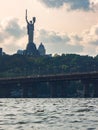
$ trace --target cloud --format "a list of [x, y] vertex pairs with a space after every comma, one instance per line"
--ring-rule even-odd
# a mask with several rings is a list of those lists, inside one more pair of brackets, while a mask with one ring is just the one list
[[90, 44], [97, 46], [98, 46], [98, 39], [94, 40], [96, 41], [90, 41]]
[[83, 40], [83, 38], [79, 36], [77, 34], [71, 37], [76, 41], [79, 42]]
[[44, 3], [47, 7], [52, 8], [57, 8], [61, 7], [65, 4], [67, 4], [70, 10], [81, 10], [88, 11], [92, 9], [92, 2], [89, 1], [91, 0], [39, 0], [39, 1]]
[[73, 38], [73, 37], [66, 35], [59, 34], [55, 32], [51, 32], [44, 30], [40, 30], [38, 38], [39, 38], [39, 41], [43, 42], [48, 49], [50, 52], [55, 53], [61, 53], [59, 54], [66, 53], [78, 53], [83, 51], [83, 46], [79, 44], [79, 40], [80, 40], [82, 39], [78, 36], [75, 37], [76, 40], [74, 41], [76, 42], [77, 39], [78, 41], [78, 45], [77, 43], [73, 44], [72, 45], [71, 41]]
[[61, 36], [55, 32], [49, 32], [43, 29], [41, 31], [40, 29], [39, 36], [39, 40], [44, 42], [51, 43], [57, 43], [55, 44], [60, 43], [65, 43], [70, 41], [70, 38], [66, 35]]
[[0, 42], [3, 42], [4, 40], [4, 36], [2, 30], [0, 33]]
[[65, 50], [67, 50], [64, 52], [69, 53], [78, 53], [83, 52], [84, 47], [82, 45], [78, 44], [74, 45], [66, 45], [65, 48], [66, 46]]
[[98, 35], [98, 26], [95, 31], [96, 35]]
[[14, 38], [14, 40], [18, 40], [24, 36], [25, 36], [26, 32], [25, 29], [26, 31], [25, 27], [21, 27], [18, 22], [18, 19], [17, 19], [13, 18], [15, 19], [11, 19], [3, 20], [5, 21], [1, 22], [0, 27], [0, 42], [6, 41], [5, 40], [10, 38]]
[[0, 42], [4, 42], [4, 41], [7, 37], [7, 35], [3, 29], [1, 25], [0, 27]]
[[98, 0], [90, 0], [91, 5], [92, 3], [92, 8], [95, 8], [93, 9], [98, 10]]
[[80, 35], [78, 33], [78, 35], [82, 37], [82, 41], [80, 41], [80, 45], [82, 45], [84, 49], [83, 50], [83, 54], [91, 55], [94, 56], [98, 54], [98, 24], [94, 25], [92, 27], [85, 31], [84, 29], [84, 33], [83, 31]]
[[22, 46], [21, 44], [25, 43], [21, 41], [23, 40], [22, 39], [26, 36], [26, 28], [21, 26], [19, 23], [18, 19], [14, 18], [12, 19], [8, 19], [1, 21], [0, 26], [0, 47], [3, 47], [3, 50], [8, 53], [12, 53], [11, 54], [13, 53]]
[[8, 21], [7, 25], [4, 30], [7, 34], [8, 33], [9, 36], [12, 36], [16, 38], [20, 38], [24, 36], [25, 34], [25, 28], [23, 27], [21, 28], [18, 22], [18, 19], [13, 19], [9, 21]]
[[94, 25], [88, 30], [88, 31], [83, 34], [83, 41], [89, 44], [96, 45], [98, 45], [98, 24]]
[[45, 46], [49, 53], [59, 53], [59, 54], [63, 53], [67, 54], [65, 53], [76, 53], [84, 55], [84, 54], [86, 55], [90, 55], [94, 56], [98, 54], [98, 24], [94, 25], [90, 28], [87, 30], [85, 30], [79, 34], [69, 34], [71, 33], [63, 35], [55, 32], [50, 32], [45, 30], [41, 30], [39, 31], [39, 35], [38, 37], [40, 42], [44, 42], [43, 43]]
[[63, 5], [65, 2], [65, 0], [58, 0], [60, 1], [54, 0], [38, 0], [44, 3], [47, 7], [53, 8], [56, 7], [54, 8], [58, 8], [62, 6], [63, 6]]

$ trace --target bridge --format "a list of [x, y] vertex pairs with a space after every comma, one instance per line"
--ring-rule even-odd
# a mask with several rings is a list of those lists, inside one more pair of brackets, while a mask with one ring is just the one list
[[93, 97], [98, 97], [98, 72], [90, 72], [88, 73], [72, 73], [68, 74], [50, 75], [45, 75], [39, 76], [41, 75], [33, 76], [20, 77], [12, 78], [0, 78], [0, 97], [2, 98], [6, 97], [8, 98], [12, 97], [19, 98], [44, 98], [42, 97], [49, 98], [55, 98], [76, 97], [86, 97], [84, 98]]

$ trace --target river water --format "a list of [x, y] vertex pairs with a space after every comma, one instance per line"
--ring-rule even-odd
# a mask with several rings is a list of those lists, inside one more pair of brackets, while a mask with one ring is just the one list
[[57, 98], [59, 99], [0, 99], [0, 130], [98, 130], [98, 99], [91, 99], [93, 98], [87, 99], [82, 99], [84, 98], [76, 99], [71, 99], [73, 98], [65, 99], [61, 99]]

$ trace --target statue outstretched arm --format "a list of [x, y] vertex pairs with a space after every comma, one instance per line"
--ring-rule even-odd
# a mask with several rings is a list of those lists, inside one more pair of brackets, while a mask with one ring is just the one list
[[27, 8], [26, 10], [26, 14], [25, 18], [27, 23], [29, 23], [27, 17]]
[[37, 22], [36, 21], [36, 17], [33, 17], [33, 23]]

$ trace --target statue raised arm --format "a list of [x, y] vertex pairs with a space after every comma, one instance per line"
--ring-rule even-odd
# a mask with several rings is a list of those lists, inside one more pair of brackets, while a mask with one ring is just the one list
[[27, 17], [27, 8], [26, 10], [26, 14], [25, 18], [27, 23], [29, 23]]
[[36, 21], [36, 17], [33, 17], [33, 25]]
[[28, 21], [27, 15], [27, 11], [26, 9], [26, 14], [25, 18], [27, 23], [27, 29], [28, 39], [29, 43], [32, 43], [34, 38], [34, 25], [36, 21], [36, 17], [32, 17], [34, 18], [30, 21]]

